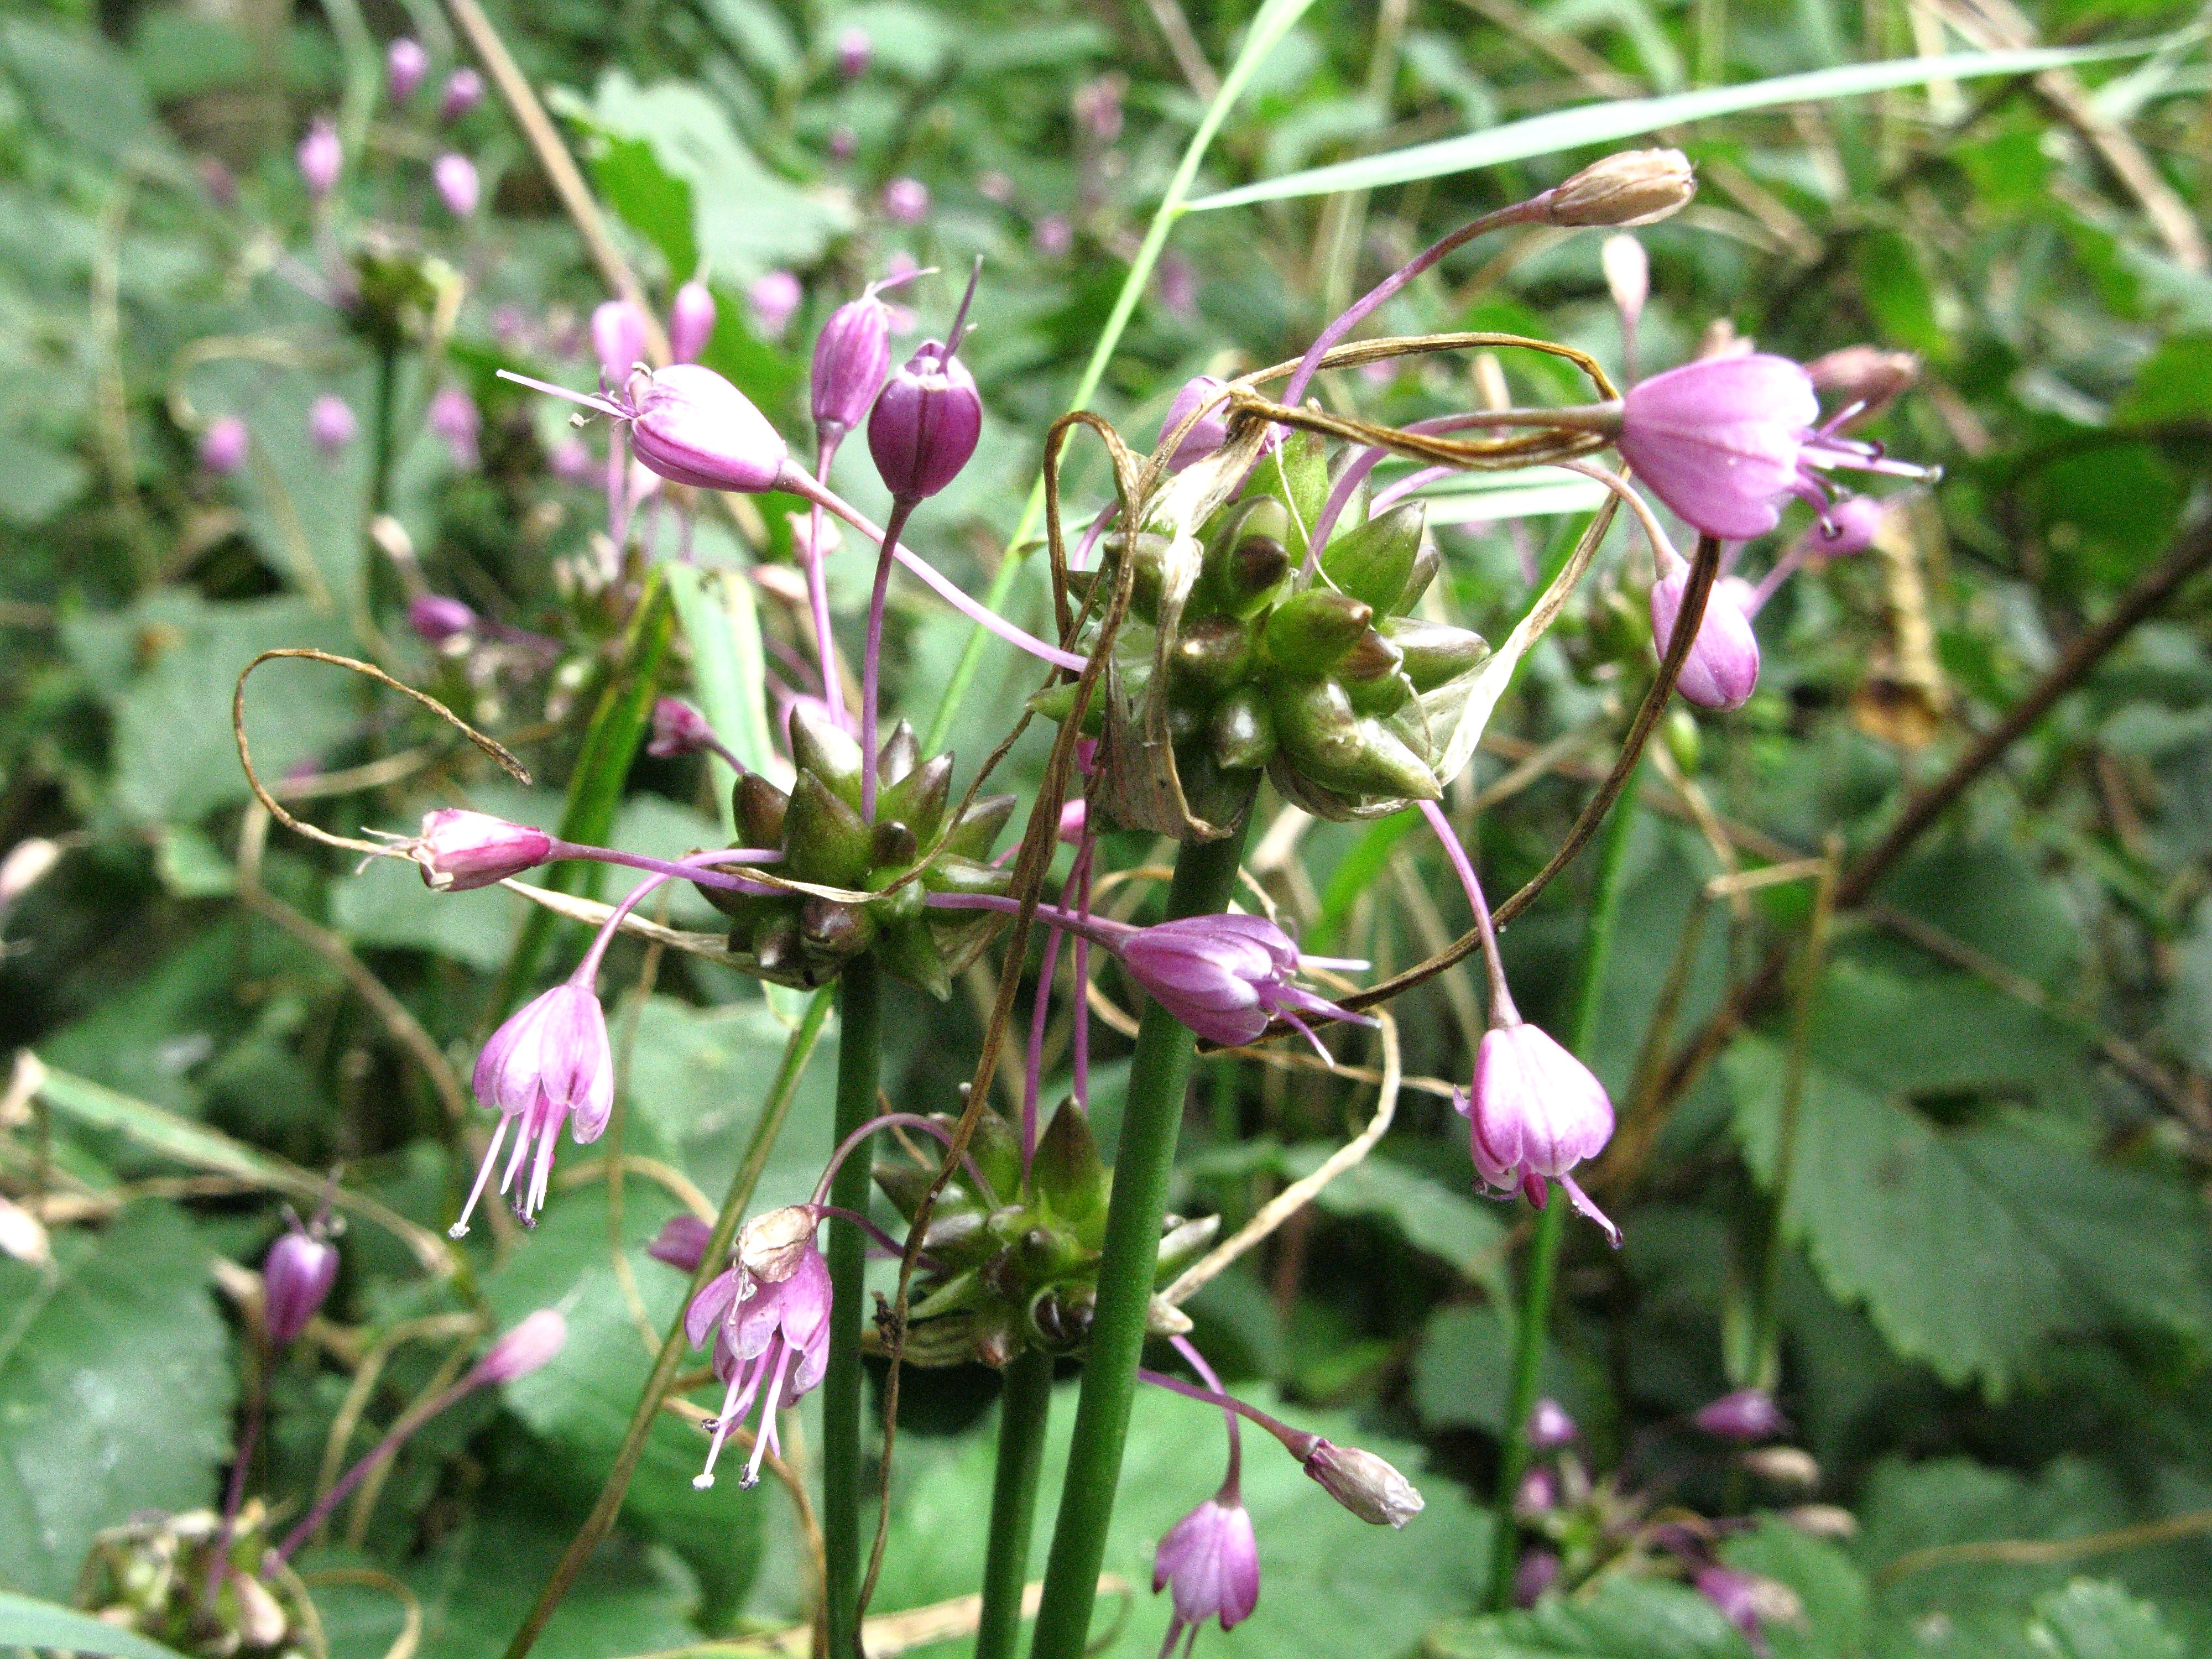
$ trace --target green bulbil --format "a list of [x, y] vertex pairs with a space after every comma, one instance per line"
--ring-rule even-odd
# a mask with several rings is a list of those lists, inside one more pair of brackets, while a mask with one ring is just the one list
[[1213, 762], [1224, 770], [1248, 769], [1265, 765], [1274, 751], [1276, 741], [1273, 717], [1263, 691], [1258, 686], [1246, 685], [1223, 698], [1215, 707], [1208, 727], [1208, 739]]
[[1380, 630], [1401, 652], [1403, 670], [1417, 691], [1428, 692], [1479, 668], [1491, 655], [1489, 646], [1480, 635], [1443, 623], [1402, 617], [1387, 620]]
[[1270, 665], [1297, 674], [1316, 675], [1331, 670], [1371, 626], [1375, 613], [1370, 606], [1352, 597], [1320, 586], [1291, 595], [1270, 611], [1262, 639], [1263, 650]]
[[1364, 523], [1354, 519], [1348, 509], [1340, 520], [1354, 526], [1333, 537], [1320, 562], [1322, 572], [1340, 591], [1387, 615], [1401, 608], [1424, 539], [1425, 514], [1419, 504], [1407, 501]]

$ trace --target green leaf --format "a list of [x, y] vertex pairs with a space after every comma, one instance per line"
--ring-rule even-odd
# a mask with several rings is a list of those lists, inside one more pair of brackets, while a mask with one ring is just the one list
[[[669, 565], [665, 575], [681, 626], [691, 646], [694, 684], [702, 713], [750, 770], [772, 770], [774, 752], [767, 721], [764, 693], [764, 655], [752, 584], [738, 572], [710, 570], [690, 565]], [[726, 832], [734, 833], [730, 793], [736, 775], [719, 756], [708, 756], [714, 794]]]
[[88, 468], [73, 455], [21, 434], [11, 434], [0, 447], [0, 520], [19, 526], [36, 526], [53, 517], [82, 494], [90, 478]]
[[139, 1634], [67, 1606], [0, 1590], [0, 1650], [18, 1649], [63, 1651], [118, 1659], [180, 1659], [175, 1650]]
[[[1316, 1196], [1316, 1205], [1331, 1215], [1379, 1220], [1398, 1233], [1410, 1246], [1439, 1260], [1472, 1279], [1501, 1252], [1508, 1229], [1498, 1210], [1474, 1198], [1467, 1188], [1446, 1184], [1386, 1157], [1372, 1156], [1338, 1176]], [[1287, 1148], [1282, 1159], [1284, 1173], [1291, 1179], [1304, 1178], [1338, 1148], [1334, 1142]]]
[[[2119, 1326], [2154, 1326], [2195, 1334], [2212, 1328], [2212, 1274], [2197, 1199], [2185, 1186], [2041, 1141], [2011, 1126], [1946, 1133], [1897, 1099], [1820, 1065], [1808, 1066], [1787, 1221], [1837, 1298], [1863, 1304], [1893, 1348], [1956, 1385], [1978, 1379], [1987, 1395], [1999, 1398], [2050, 1335]], [[1743, 1039], [1723, 1062], [1747, 1159], [1761, 1182], [1771, 1182], [1784, 1060], [1780, 1048], [1765, 1039]]]
[[214, 1501], [218, 1469], [231, 1449], [231, 1413], [237, 1389], [228, 1332], [212, 1302], [206, 1273], [210, 1253], [174, 1208], [144, 1202], [128, 1206], [102, 1234], [68, 1231], [55, 1237], [55, 1267], [47, 1273], [0, 1257], [0, 1565], [15, 1586], [35, 1595], [67, 1595], [94, 1534], [144, 1509], [181, 1512]]
[[2033, 73], [2065, 65], [2149, 54], [2170, 40], [2158, 38], [2116, 46], [1961, 53], [1888, 60], [1785, 76], [1758, 82], [1653, 97], [1594, 103], [1534, 117], [1483, 131], [1315, 168], [1203, 197], [1188, 204], [1186, 211], [1202, 211], [1271, 200], [1381, 188], [1648, 135], [1667, 127], [1758, 109], [1862, 95], [1940, 81]]
[[[1502, 1434], [1511, 1373], [1514, 1340], [1511, 1323], [1496, 1304], [1468, 1303], [1442, 1307], [1428, 1318], [1413, 1364], [1413, 1407], [1427, 1428], [1476, 1428], [1496, 1436]], [[1542, 1395], [1562, 1401], [1573, 1414], [1583, 1402], [1577, 1381], [1554, 1343], [1546, 1342], [1538, 1384]]]
[[1602, 1580], [1588, 1594], [1567, 1601], [1551, 1600], [1532, 1610], [1466, 1620], [1431, 1632], [1423, 1650], [1435, 1659], [1749, 1659], [1753, 1650], [1707, 1599], [1680, 1583], [1616, 1574]]
[[2029, 1640], [2056, 1659], [2182, 1659], [2185, 1650], [2181, 1637], [2166, 1626], [2155, 1607], [2132, 1598], [2118, 1585], [2107, 1582], [2080, 1580], [2038, 1601], [2029, 1627]]
[[2147, 423], [2179, 421], [2201, 421], [2212, 416], [2212, 334], [2200, 332], [2171, 335], [2137, 368], [2133, 387], [2114, 413], [2123, 422]]

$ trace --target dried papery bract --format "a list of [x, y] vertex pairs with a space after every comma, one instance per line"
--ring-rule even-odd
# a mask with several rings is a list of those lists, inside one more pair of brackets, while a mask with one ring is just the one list
[[1562, 227], [1612, 227], [1623, 228], [1650, 224], [1670, 216], [1688, 204], [1697, 191], [1694, 173], [1686, 157], [1677, 149], [1661, 149], [1618, 153], [1589, 166], [1539, 198], [1546, 221]]

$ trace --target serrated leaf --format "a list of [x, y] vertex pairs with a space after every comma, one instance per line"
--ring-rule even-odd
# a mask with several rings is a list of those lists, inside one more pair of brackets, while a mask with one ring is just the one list
[[220, 1465], [229, 1451], [236, 1382], [228, 1333], [211, 1300], [206, 1249], [175, 1209], [149, 1202], [131, 1206], [101, 1234], [67, 1231], [54, 1238], [55, 1268], [47, 1274], [3, 1256], [0, 1262], [0, 1563], [13, 1585], [36, 1595], [68, 1595], [94, 1534], [144, 1510], [181, 1511], [213, 1503]]

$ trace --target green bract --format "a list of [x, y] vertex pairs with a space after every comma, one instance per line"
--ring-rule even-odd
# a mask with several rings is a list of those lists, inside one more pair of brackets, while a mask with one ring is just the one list
[[732, 790], [739, 848], [781, 849], [781, 860], [747, 870], [831, 891], [750, 894], [702, 885], [699, 890], [732, 921], [729, 945], [760, 977], [805, 989], [826, 984], [856, 954], [871, 951], [887, 971], [942, 1000], [950, 994], [951, 975], [972, 961], [1003, 919], [994, 911], [930, 909], [925, 897], [933, 892], [1005, 894], [1011, 875], [985, 861], [1016, 804], [1012, 794], [981, 795], [955, 819], [951, 815], [950, 754], [923, 760], [910, 726], [900, 721], [880, 748], [876, 822], [871, 826], [860, 815], [861, 750], [849, 733], [801, 708], [792, 714], [791, 732], [797, 775], [788, 794], [757, 773], [741, 775]]

